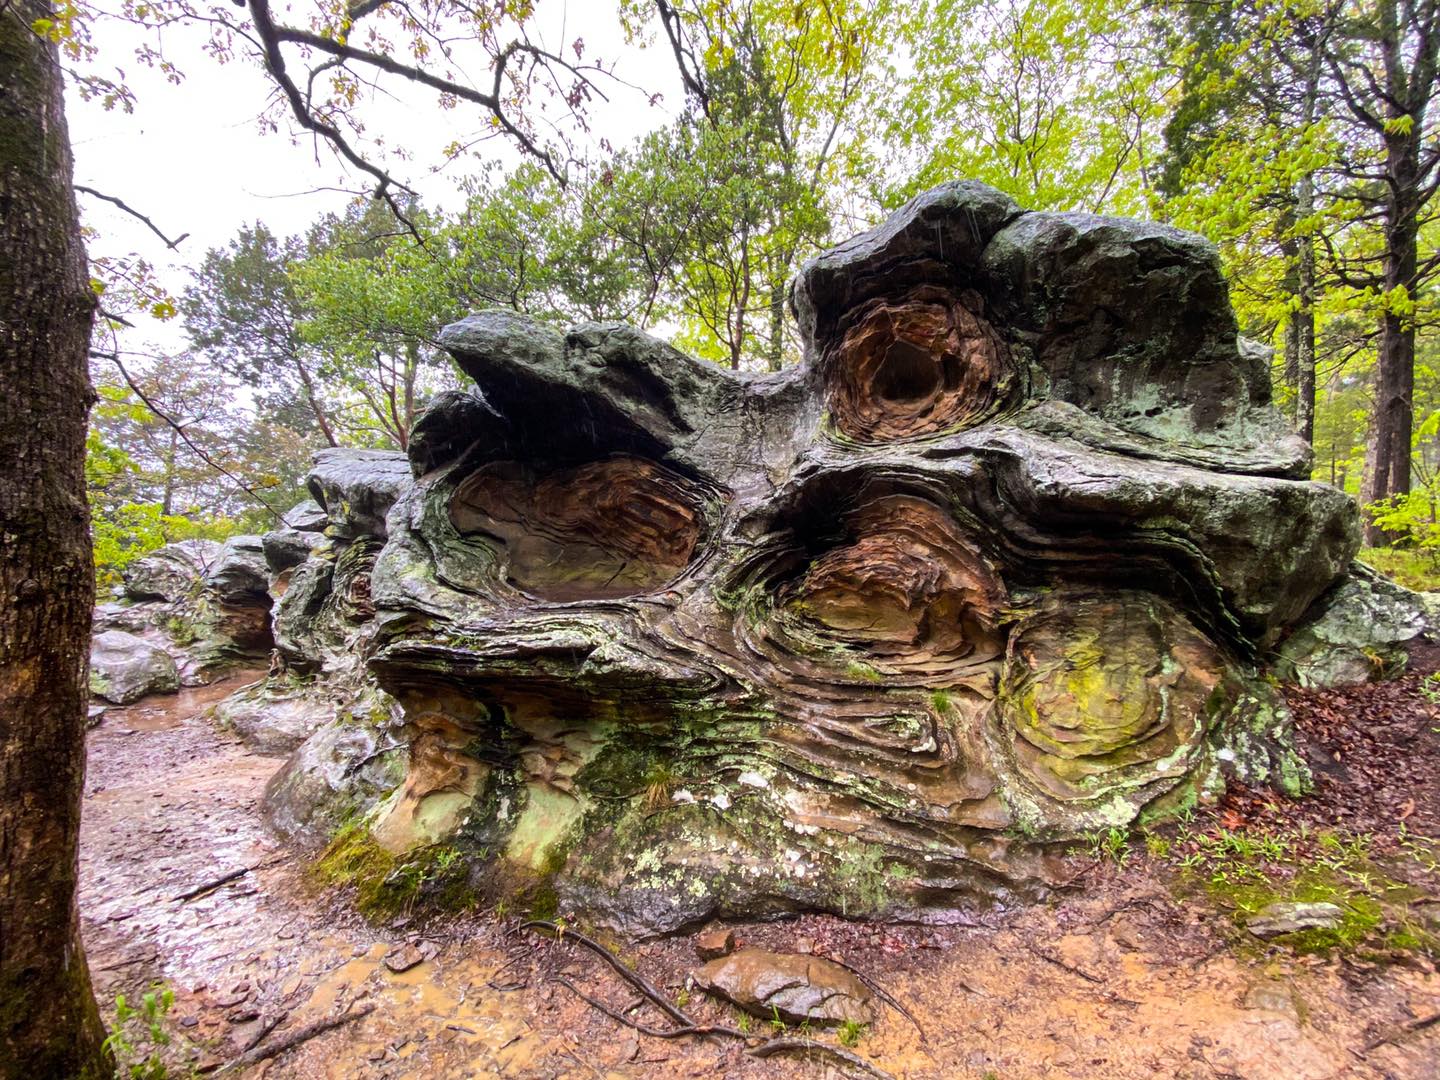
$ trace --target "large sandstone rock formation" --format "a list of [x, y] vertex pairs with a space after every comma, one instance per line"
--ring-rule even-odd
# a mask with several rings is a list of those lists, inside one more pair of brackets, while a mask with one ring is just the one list
[[[270, 575], [258, 536], [236, 536], [222, 543], [206, 540], [190, 540], [169, 544], [135, 561], [123, 571], [123, 593], [119, 601], [100, 605], [95, 612], [94, 628], [97, 635], [119, 630], [138, 637], [152, 649], [167, 651], [177, 664], [181, 683], [188, 685], [207, 683], [234, 667], [264, 661], [272, 650]], [[124, 659], [116, 648], [98, 650], [111, 664]]]
[[[1272, 406], [1265, 359], [1240, 344], [1215, 250], [1197, 237], [1157, 225], [1077, 214], [1028, 213], [986, 186], [957, 182], [920, 196], [881, 225], [806, 264], [791, 297], [805, 345], [805, 363], [775, 376], [738, 375], [698, 361], [626, 325], [580, 325], [565, 335], [512, 312], [482, 312], [445, 329], [442, 340], [476, 387], [436, 399], [417, 426], [408, 456], [328, 450], [311, 478], [327, 534], [295, 570], [276, 617], [276, 644], [299, 669], [367, 672], [395, 701], [349, 760], [391, 743], [404, 780], [367, 817], [375, 839], [396, 852], [443, 842], [470, 856], [477, 878], [542, 881], [566, 907], [628, 932], [655, 933], [720, 915], [817, 908], [853, 915], [939, 917], [980, 897], [1038, 896], [1055, 881], [1054, 843], [1173, 810], [1219, 789], [1228, 774], [1298, 792], [1307, 779], [1263, 663], [1318, 598], [1342, 578], [1359, 544], [1355, 509], [1344, 494], [1306, 480], [1307, 453]], [[338, 727], [313, 737], [329, 750], [277, 778], [288, 821], [305, 817], [295, 791], [345, 792]], [[385, 787], [371, 775], [367, 806]]]

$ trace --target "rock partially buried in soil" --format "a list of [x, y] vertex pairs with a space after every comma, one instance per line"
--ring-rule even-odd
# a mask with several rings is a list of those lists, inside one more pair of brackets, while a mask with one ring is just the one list
[[1276, 902], [1266, 906], [1246, 920], [1246, 928], [1253, 935], [1265, 939], [1308, 930], [1337, 928], [1345, 916], [1341, 908], [1333, 904], [1322, 902]]
[[695, 984], [704, 991], [727, 1000], [749, 1013], [765, 1019], [779, 1018], [788, 1023], [840, 1024], [845, 1022], [872, 1023], [876, 1018], [871, 992], [855, 975], [835, 963], [811, 956], [775, 953], [757, 949], [743, 949], [706, 964], [694, 973]]
[[220, 726], [232, 730], [251, 748], [262, 754], [283, 755], [291, 753], [322, 727], [335, 718], [336, 704], [319, 695], [306, 695], [292, 690], [288, 694], [271, 682], [262, 682], [242, 688], [216, 705], [214, 717]]
[[700, 959], [707, 961], [718, 959], [733, 952], [735, 948], [735, 938], [732, 930], [721, 927], [708, 929], [698, 934], [694, 942], [695, 950]]
[[399, 974], [410, 970], [424, 961], [425, 957], [419, 948], [412, 944], [407, 944], [391, 948], [386, 954], [383, 961], [385, 965], [391, 972]]
[[108, 630], [92, 639], [90, 665], [90, 691], [116, 705], [127, 705], [151, 693], [175, 693], [180, 687], [179, 674], [173, 658], [164, 650], [136, 636], [121, 630]]
[[1241, 1004], [1243, 1008], [1276, 1013], [1287, 1016], [1294, 1020], [1299, 1020], [1301, 1011], [1294, 994], [1289, 986], [1273, 981], [1265, 981], [1251, 986], [1244, 995]]

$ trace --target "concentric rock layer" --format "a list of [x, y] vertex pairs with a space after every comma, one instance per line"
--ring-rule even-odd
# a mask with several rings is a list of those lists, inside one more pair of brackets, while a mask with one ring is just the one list
[[1263, 666], [1269, 650], [1344, 573], [1359, 542], [1353, 506], [1340, 492], [1304, 481], [1305, 453], [1270, 404], [1265, 367], [1237, 341], [1216, 252], [1201, 239], [1163, 226], [1073, 214], [1027, 214], [995, 190], [964, 182], [941, 187], [803, 267], [791, 293], [806, 361], [776, 376], [733, 375], [622, 325], [588, 324], [563, 334], [512, 312], [482, 312], [445, 329], [441, 339], [476, 387], [439, 396], [418, 423], [408, 459], [328, 454], [310, 484], [330, 523], [280, 603], [276, 643], [298, 663], [330, 668], [356, 656], [403, 709], [406, 777], [367, 820], [376, 840], [395, 851], [446, 843], [465, 855], [476, 883], [636, 933], [660, 932], [714, 917], [818, 908], [849, 915], [942, 918], [984, 899], [1041, 895], [1056, 879], [1055, 844], [1214, 796], [1229, 774], [1295, 791], [1307, 781]]

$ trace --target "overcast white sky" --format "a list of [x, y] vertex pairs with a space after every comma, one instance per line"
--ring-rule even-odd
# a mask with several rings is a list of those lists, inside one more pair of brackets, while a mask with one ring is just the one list
[[[108, 22], [95, 28], [101, 68], [120, 66], [139, 100], [134, 113], [109, 112], [71, 92], [67, 105], [77, 181], [121, 199], [151, 217], [167, 235], [191, 234], [173, 254], [138, 222], [117, 209], [84, 194], [79, 196], [83, 220], [102, 234], [94, 249], [107, 254], [139, 253], [161, 269], [168, 287], [178, 293], [187, 281], [184, 265], [198, 263], [208, 248], [224, 245], [243, 223], [263, 220], [279, 234], [299, 233], [322, 212], [341, 210], [350, 197], [324, 187], [364, 185], [345, 175], [326, 147], [261, 130], [257, 120], [272, 88], [265, 74], [246, 58], [221, 66], [201, 51], [202, 31], [178, 29], [166, 33], [164, 52], [186, 74], [181, 86], [170, 85], [152, 69], [134, 63], [135, 31]], [[681, 92], [668, 49], [653, 47], [642, 51], [625, 43], [613, 0], [539, 0], [535, 36], [553, 49], [583, 37], [587, 55], [620, 60], [620, 78], [664, 95], [663, 104], [652, 108], [643, 93], [614, 84], [610, 102], [593, 105], [593, 129], [618, 145], [666, 121], [680, 103]], [[472, 110], [439, 111], [431, 94], [366, 102], [372, 131], [414, 149], [416, 160], [393, 170], [432, 203], [453, 206], [458, 171], [429, 176], [429, 165], [477, 114]], [[136, 346], [143, 337], [161, 349], [178, 347], [183, 339], [176, 326], [156, 326], [131, 337]], [[498, 139], [482, 144], [481, 151], [509, 164], [519, 159], [509, 145]]]

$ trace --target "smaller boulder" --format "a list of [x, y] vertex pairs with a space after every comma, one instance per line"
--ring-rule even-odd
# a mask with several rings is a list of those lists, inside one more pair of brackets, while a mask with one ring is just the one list
[[1308, 688], [1325, 688], [1358, 684], [1397, 674], [1405, 668], [1408, 643], [1431, 631], [1430, 596], [1413, 592], [1359, 562], [1352, 564], [1349, 573], [1312, 605], [1305, 621], [1278, 647], [1275, 666], [1281, 678]]
[[706, 992], [727, 1000], [749, 1013], [768, 1020], [776, 1016], [788, 1023], [840, 1024], [849, 1021], [871, 1024], [877, 1018], [871, 991], [853, 973], [835, 963], [812, 956], [776, 953], [746, 948], [708, 963], [693, 974], [696, 985]]
[[158, 600], [173, 604], [189, 596], [222, 555], [222, 545], [216, 541], [195, 539], [168, 544], [133, 562], [122, 571], [125, 595], [137, 601]]
[[177, 667], [169, 653], [134, 635], [120, 630], [107, 630], [92, 639], [90, 663], [90, 688], [92, 693], [114, 704], [126, 705], [152, 693], [173, 693], [179, 690], [180, 682]]
[[1342, 923], [1345, 912], [1336, 905], [1324, 902], [1276, 902], [1266, 906], [1246, 920], [1246, 928], [1252, 934], [1263, 939], [1314, 929], [1335, 929]]
[[323, 536], [315, 532], [307, 532], [291, 528], [283, 528], [266, 533], [262, 538], [262, 547], [265, 560], [271, 573], [278, 575], [306, 561], [314, 548], [323, 542]]
[[233, 731], [252, 749], [258, 753], [277, 756], [290, 754], [322, 727], [334, 719], [336, 711], [334, 702], [285, 690], [284, 686], [265, 681], [239, 690], [215, 705], [214, 716], [218, 724]]
[[264, 556], [272, 575], [278, 575], [304, 562], [315, 547], [321, 543], [328, 520], [325, 510], [313, 500], [303, 500], [287, 512], [280, 527], [263, 535], [261, 542]]
[[312, 499], [306, 499], [298, 503], [286, 513], [284, 519], [287, 527], [301, 532], [320, 533], [327, 527], [328, 519], [325, 509]]
[[244, 604], [257, 598], [268, 597], [269, 573], [260, 537], [256, 535], [234, 536], [226, 541], [220, 554], [205, 578], [205, 586], [224, 604]]
[[723, 927], [711, 927], [704, 930], [697, 935], [694, 942], [695, 950], [700, 959], [707, 961], [714, 960], [732, 953], [735, 948], [735, 940], [733, 931]]

